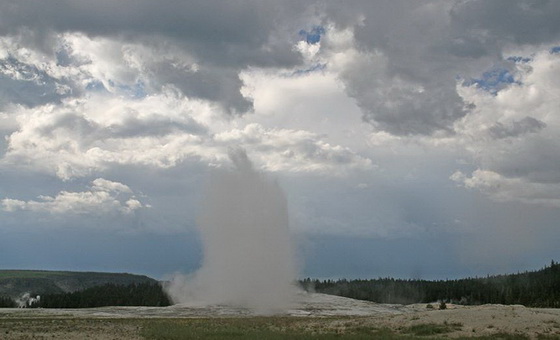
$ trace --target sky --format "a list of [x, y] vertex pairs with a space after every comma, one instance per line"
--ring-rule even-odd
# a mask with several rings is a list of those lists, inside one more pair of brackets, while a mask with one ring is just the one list
[[176, 272], [189, 273], [200, 267], [204, 249], [196, 223], [212, 172], [232, 168], [228, 150], [243, 148], [258, 171], [277, 182], [285, 194], [300, 277], [333, 278], [366, 278], [387, 277], [435, 279], [467, 277], [538, 269], [560, 257], [560, 25], [560, 2], [543, 0], [341, 1], [242, 0], [222, 1], [0, 0], [0, 159], [0, 268], [133, 272], [162, 279]]

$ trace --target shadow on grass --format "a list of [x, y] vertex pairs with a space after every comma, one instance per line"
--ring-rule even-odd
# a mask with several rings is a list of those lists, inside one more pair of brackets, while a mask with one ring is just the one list
[[441, 324], [429, 323], [421, 324], [415, 325], [408, 327], [402, 331], [403, 333], [410, 334], [417, 336], [430, 336], [444, 334], [459, 330], [462, 328], [462, 324], [458, 323], [453, 323], [449, 324], [447, 323]]

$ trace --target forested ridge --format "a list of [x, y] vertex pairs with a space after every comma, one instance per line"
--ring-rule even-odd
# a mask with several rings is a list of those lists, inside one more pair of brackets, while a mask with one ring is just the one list
[[428, 303], [438, 301], [473, 305], [478, 304], [519, 304], [531, 307], [541, 307], [560, 308], [560, 264], [552, 261], [550, 265], [540, 270], [515, 274], [490, 276], [483, 278], [468, 278], [464, 279], [431, 281], [425, 280], [409, 280], [386, 278], [363, 280], [327, 280], [305, 279], [300, 282], [305, 290], [382, 303], [408, 304], [413, 303]]
[[169, 299], [163, 290], [160, 284], [141, 283], [137, 284], [124, 285], [110, 284], [90, 288], [80, 291], [70, 293], [56, 294], [48, 294], [41, 296], [39, 300], [33, 303], [30, 307], [49, 308], [88, 308], [110, 306], [168, 306], [171, 304]]
[[[384, 303], [408, 304], [413, 303], [430, 303], [438, 301], [471, 305], [478, 304], [519, 304], [531, 307], [560, 308], [560, 264], [553, 261], [541, 270], [514, 274], [490, 276], [482, 278], [467, 278], [463, 279], [430, 281], [426, 280], [408, 280], [389, 278], [346, 280], [319, 280], [309, 278], [299, 281], [303, 288], [310, 291]], [[25, 305], [29, 307], [52, 308], [86, 308], [108, 306], [169, 306], [171, 302], [159, 283], [117, 284], [106, 284], [74, 292], [42, 294], [39, 299], [35, 298], [37, 293], [32, 291], [27, 295], [32, 297]], [[0, 307], [14, 307], [23, 304], [9, 296], [0, 296]]]
[[83, 272], [57, 271], [33, 270], [0, 270], [0, 296], [10, 297], [16, 299], [27, 293], [40, 294], [38, 295], [68, 293], [82, 290], [111, 283], [111, 284], [124, 285], [144, 283], [156, 283], [158, 281], [144, 275], [138, 275], [126, 273]]
[[125, 273], [84, 272], [34, 270], [0, 270], [0, 308], [22, 307], [71, 308], [92, 307], [114, 305], [137, 305], [148, 306], [169, 305], [169, 300], [163, 292], [159, 282], [148, 276]]
[[17, 305], [16, 303], [12, 298], [4, 296], [0, 296], [0, 308], [12, 308], [17, 307]]

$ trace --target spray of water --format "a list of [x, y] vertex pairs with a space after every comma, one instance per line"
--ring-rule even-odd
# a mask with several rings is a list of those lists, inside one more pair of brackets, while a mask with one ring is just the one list
[[294, 296], [296, 272], [290, 238], [287, 207], [285, 196], [277, 184], [255, 170], [244, 151], [238, 149], [230, 151], [230, 157], [236, 167], [231, 171], [220, 171], [213, 174], [204, 199], [198, 223], [204, 248], [204, 258], [202, 268], [190, 277], [176, 276], [168, 286], [168, 292], [175, 303], [188, 303], [223, 304], [250, 308], [263, 312], [273, 312], [288, 308]]
[[26, 292], [28, 293], [25, 293], [20, 297], [15, 300], [16, 304], [17, 304], [18, 308], [27, 308], [32, 306], [36, 303], [40, 303], [40, 296], [38, 295], [34, 297], [30, 294], [32, 293]]

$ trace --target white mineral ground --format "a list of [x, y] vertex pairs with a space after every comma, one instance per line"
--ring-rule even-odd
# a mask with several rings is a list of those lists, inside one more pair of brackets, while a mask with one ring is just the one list
[[[458, 324], [457, 330], [446, 334], [447, 337], [492, 335], [498, 333], [519, 333], [527, 335], [531, 338], [536, 338], [540, 335], [556, 336], [560, 337], [560, 309], [530, 308], [518, 305], [494, 305], [466, 306], [447, 304], [447, 310], [437, 310], [438, 304], [433, 304], [436, 309], [428, 309], [426, 304], [399, 305], [389, 304], [381, 304], [316, 293], [300, 293], [299, 302], [290, 309], [277, 314], [281, 316], [292, 316], [310, 319], [328, 317], [340, 318], [341, 322], [351, 321], [360, 325], [379, 328], [386, 327], [396, 330], [418, 324], [434, 323], [439, 324]], [[200, 303], [189, 303], [163, 307], [108, 307], [85, 309], [0, 309], [0, 318], [21, 317], [30, 317], [119, 318], [192, 318], [215, 317], [247, 317], [259, 314], [249, 309], [218, 305], [204, 305]]]

